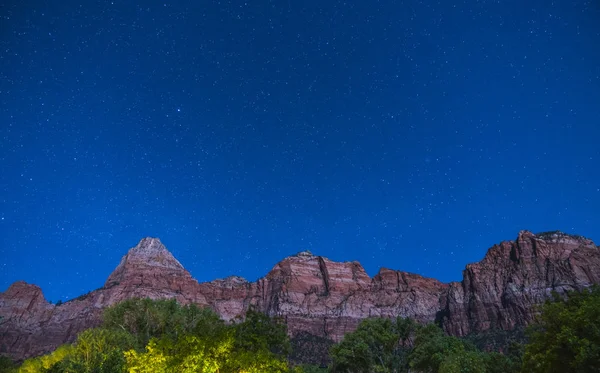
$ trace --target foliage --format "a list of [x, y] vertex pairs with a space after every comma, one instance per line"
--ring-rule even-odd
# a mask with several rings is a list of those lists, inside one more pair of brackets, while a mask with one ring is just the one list
[[594, 287], [581, 293], [573, 292], [568, 294], [568, 298], [565, 302], [555, 293], [554, 301], [548, 302], [542, 307], [542, 311], [536, 323], [529, 330], [530, 343], [526, 346], [523, 361], [523, 371], [533, 373], [542, 372], [546, 373], [565, 372], [584, 373], [600, 371], [600, 287]]
[[486, 373], [486, 367], [483, 355], [485, 355], [478, 351], [467, 351], [462, 347], [457, 350], [450, 352], [441, 362], [439, 366], [439, 373]]
[[516, 327], [510, 330], [497, 329], [497, 328], [470, 334], [465, 337], [466, 340], [472, 343], [481, 350], [486, 351], [507, 351], [511, 345], [518, 344], [522, 344], [527, 342], [527, 339], [525, 335], [525, 327]]
[[[174, 301], [133, 299], [114, 306], [105, 311], [103, 327], [83, 331], [72, 345], [64, 345], [49, 354], [25, 361], [21, 367], [12, 371], [10, 360], [0, 357], [0, 372], [51, 373], [191, 372], [208, 373], [323, 373], [328, 370], [316, 365], [289, 366], [287, 358], [291, 355], [291, 346], [284, 323], [253, 310], [248, 311], [244, 320], [237, 320], [232, 324], [225, 324], [213, 311], [192, 306], [180, 306]], [[544, 304], [539, 320], [528, 330], [530, 342], [527, 346], [516, 342], [509, 332], [505, 334], [492, 331], [483, 336], [471, 336], [467, 340], [446, 335], [436, 324], [420, 326], [408, 319], [374, 318], [363, 320], [355, 331], [347, 334], [342, 341], [330, 347], [331, 364], [328, 371], [350, 373], [400, 373], [409, 371], [419, 373], [471, 373], [564, 372], [587, 373], [600, 371], [600, 288], [595, 288], [579, 293], [570, 293], [566, 302], [555, 294], [555, 301]], [[471, 341], [491, 341], [501, 341], [503, 353], [487, 352], [477, 348]], [[304, 345], [309, 346], [312, 340], [306, 338]], [[487, 342], [479, 345], [486, 347], [491, 345]]]
[[222, 322], [214, 312], [209, 309], [201, 309], [194, 305], [180, 306], [174, 299], [166, 300], [153, 300], [147, 299], [129, 299], [106, 309], [103, 315], [103, 328], [121, 330], [126, 331], [134, 336], [136, 349], [143, 350], [151, 338], [166, 336], [175, 340], [179, 335], [189, 333], [195, 330], [200, 333], [212, 333], [214, 329], [222, 327]]
[[236, 340], [236, 348], [250, 352], [268, 351], [274, 354], [287, 356], [290, 352], [290, 343], [287, 334], [287, 325], [279, 320], [274, 320], [262, 313], [250, 309], [246, 314], [245, 320], [235, 326]]
[[[409, 358], [411, 368], [417, 371], [436, 373], [440, 372], [440, 366], [448, 358], [456, 360], [456, 356], [475, 349], [473, 346], [457, 338], [446, 335], [437, 325], [431, 324], [418, 328], [415, 340], [415, 346]], [[455, 366], [461, 362], [455, 362], [450, 366]]]
[[16, 366], [14, 362], [8, 357], [3, 355], [0, 355], [0, 373], [11, 373], [16, 371]]
[[116, 366], [119, 370], [119, 364], [125, 362], [117, 357], [122, 355], [122, 351], [130, 349], [134, 346], [135, 341], [132, 335], [125, 331], [97, 328], [86, 330], [79, 334], [74, 346], [73, 354], [70, 357], [71, 362], [81, 367], [83, 372], [93, 372], [95, 367], [100, 367], [101, 371], [105, 371], [110, 367]]
[[409, 350], [408, 341], [415, 329], [415, 323], [409, 319], [399, 318], [395, 320], [380, 318], [370, 318], [362, 321], [354, 332], [347, 334], [339, 344], [333, 346], [330, 351], [332, 362], [331, 372], [390, 372], [405, 371], [409, 368], [407, 358]]
[[234, 343], [229, 362], [223, 372], [265, 372], [282, 373], [288, 371], [287, 356], [290, 352], [290, 344], [286, 325], [280, 320], [270, 318], [264, 314], [253, 310], [249, 310], [244, 321], [233, 326]]
[[60, 363], [68, 357], [73, 351], [73, 346], [69, 345], [62, 345], [55, 350], [51, 353], [38, 357], [26, 360], [18, 370], [19, 373], [29, 373], [48, 372], [56, 365]]
[[325, 367], [318, 366], [316, 365], [304, 364], [298, 367], [298, 369], [299, 373], [327, 373], [328, 369]]
[[68, 300], [65, 302], [63, 303], [66, 303], [74, 301], [81, 301], [86, 299], [91, 295], [93, 291], [89, 291], [75, 298]]
[[[79, 334], [74, 344], [62, 346], [52, 353], [25, 361], [19, 371], [30, 373], [52, 373], [56, 372], [83, 373], [156, 372], [184, 372], [255, 373], [262, 372], [285, 373], [290, 372], [286, 358], [290, 351], [290, 345], [285, 324], [254, 311], [249, 311], [244, 321], [227, 326], [213, 311], [192, 306], [181, 306], [172, 300], [131, 299], [105, 310], [103, 327], [86, 330]], [[298, 368], [291, 371], [301, 373], [302, 369]]]
[[229, 336], [215, 343], [192, 335], [188, 335], [181, 338], [176, 342], [169, 338], [165, 338], [160, 340], [152, 339], [146, 348], [146, 352], [140, 353], [134, 350], [127, 351], [125, 355], [128, 367], [130, 372], [158, 372], [156, 373], [177, 371], [183, 373], [192, 372], [201, 372], [210, 373], [222, 371], [223, 367], [228, 361], [227, 355], [230, 354], [233, 344], [233, 339]]
[[283, 325], [274, 322], [265, 315], [250, 311], [247, 316], [245, 321], [233, 326], [220, 328], [209, 334], [199, 328], [194, 329], [200, 333], [195, 333], [183, 335], [176, 339], [165, 337], [161, 339], [152, 338], [148, 344], [144, 353], [132, 350], [125, 352], [128, 368], [133, 372], [197, 372], [212, 373], [243, 372], [254, 373], [263, 372], [284, 373], [288, 372], [288, 365], [283, 354], [290, 345]]
[[50, 372], [93, 373], [105, 373], [122, 372], [124, 368], [123, 350], [132, 348], [134, 341], [133, 337], [128, 332], [96, 328], [86, 330], [79, 334], [76, 342], [72, 345], [63, 345], [51, 353], [40, 357], [26, 360], [20, 368], [19, 372], [27, 373]]
[[290, 339], [291, 348], [291, 352], [289, 356], [290, 361], [297, 364], [310, 364], [308, 365], [302, 365], [303, 369], [313, 369], [311, 368], [306, 368], [312, 365], [317, 366], [327, 366], [330, 362], [330, 358], [328, 352], [335, 343], [331, 339], [324, 337], [314, 335], [307, 332], [299, 332]]
[[514, 344], [515, 350], [506, 354], [495, 352], [484, 353], [483, 358], [486, 369], [485, 368], [486, 373], [516, 373], [520, 371], [522, 363], [521, 357], [522, 357], [521, 345]]

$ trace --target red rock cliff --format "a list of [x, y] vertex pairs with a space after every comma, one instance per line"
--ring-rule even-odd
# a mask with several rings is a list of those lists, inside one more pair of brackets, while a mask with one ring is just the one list
[[183, 304], [192, 303], [211, 307], [226, 321], [242, 316], [251, 305], [270, 315], [284, 317], [292, 335], [303, 332], [338, 340], [346, 333], [353, 330], [361, 319], [371, 316], [411, 317], [421, 322], [441, 321], [448, 332], [461, 335], [494, 327], [507, 329], [530, 322], [534, 306], [547, 298], [551, 290], [561, 291], [581, 288], [600, 281], [600, 251], [590, 240], [557, 233], [537, 236], [523, 230], [516, 241], [502, 243], [491, 248], [481, 262], [467, 265], [462, 282], [447, 284], [414, 274], [382, 268], [372, 279], [358, 262], [336, 262], [305, 252], [286, 258], [277, 264], [264, 278], [252, 283], [236, 276], [199, 284], [156, 238], [145, 238], [127, 253], [102, 288], [58, 306], [46, 302], [39, 287], [18, 281], [0, 296], [0, 350], [20, 359], [46, 352], [63, 343], [72, 341], [80, 330], [99, 324], [103, 308], [131, 297], [174, 298]]
[[558, 232], [536, 235], [527, 231], [521, 231], [516, 241], [506, 241], [490, 248], [482, 261], [467, 265], [463, 273], [463, 281], [451, 283], [443, 312], [443, 325], [448, 332], [454, 335], [463, 335], [492, 328], [511, 329], [517, 325], [526, 325], [531, 321], [535, 311], [533, 306], [541, 303], [549, 297], [552, 291], [562, 292], [586, 287], [600, 283], [600, 250], [591, 240]]

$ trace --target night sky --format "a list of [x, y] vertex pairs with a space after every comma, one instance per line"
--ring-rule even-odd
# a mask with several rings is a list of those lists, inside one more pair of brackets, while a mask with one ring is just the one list
[[537, 232], [557, 229], [600, 240], [600, 3], [596, 1], [337, 1], [310, 0], [296, 1], [26, 1], [8, 0], [0, 10], [0, 292], [17, 279], [40, 285], [49, 301], [66, 300], [101, 286], [122, 256], [144, 236], [158, 237], [198, 281], [206, 281], [235, 274], [254, 280], [266, 274], [280, 259], [306, 249], [336, 261], [359, 260], [372, 277], [381, 266], [418, 273], [445, 281], [459, 280], [465, 264], [480, 260], [492, 244], [515, 238], [521, 228]]

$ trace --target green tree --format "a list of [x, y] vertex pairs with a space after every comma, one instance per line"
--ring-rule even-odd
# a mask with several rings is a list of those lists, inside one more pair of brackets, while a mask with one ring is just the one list
[[228, 372], [264, 372], [283, 373], [288, 371], [287, 357], [290, 352], [290, 342], [287, 333], [287, 326], [280, 320], [271, 318], [264, 314], [251, 309], [246, 314], [245, 321], [233, 325], [234, 344], [228, 361], [223, 371]]
[[452, 351], [449, 355], [445, 356], [439, 366], [439, 373], [486, 373], [485, 354], [478, 351], [467, 351], [462, 347], [457, 350]]
[[150, 373], [176, 372], [187, 373], [237, 373], [241, 372], [254, 373], [268, 372], [273, 373], [287, 373], [288, 369], [287, 362], [265, 349], [251, 351], [235, 348], [236, 343], [234, 330], [230, 329], [217, 340], [211, 340], [207, 338], [193, 335], [180, 336], [176, 342], [169, 338], [158, 339], [152, 338], [144, 352], [139, 352], [132, 350], [125, 352], [129, 372]]
[[212, 311], [194, 306], [180, 306], [174, 301], [154, 301], [147, 299], [133, 299], [109, 308], [104, 315], [104, 322], [101, 328], [89, 329], [80, 333], [73, 344], [63, 346], [49, 354], [26, 361], [18, 371], [30, 373], [108, 373], [137, 372], [259, 373], [302, 373], [301, 367], [289, 368], [286, 357], [291, 350], [285, 323], [254, 311], [249, 311], [244, 321], [227, 325]]
[[325, 368], [315, 365], [314, 365], [305, 364], [298, 367], [297, 368], [297, 372], [300, 373], [327, 373], [327, 368]]
[[86, 330], [79, 334], [76, 341], [73, 345], [65, 345], [61, 346], [51, 353], [38, 357], [26, 360], [20, 368], [18, 372], [27, 373], [111, 373], [123, 372], [125, 365], [123, 350], [132, 348], [134, 344], [134, 338], [127, 332], [97, 328]]
[[75, 343], [71, 354], [68, 359], [72, 370], [76, 366], [80, 368], [76, 369], [81, 372], [100, 372], [104, 373], [121, 371], [125, 361], [121, 358], [123, 351], [131, 349], [135, 344], [135, 338], [129, 333], [122, 330], [113, 330], [102, 328], [95, 328], [86, 330], [79, 334]]
[[252, 352], [267, 351], [280, 356], [287, 356], [291, 350], [286, 324], [277, 319], [273, 319], [266, 315], [251, 309], [247, 313], [244, 321], [235, 325], [235, 348], [241, 350]]
[[[448, 358], [455, 360], [457, 359], [456, 355], [469, 351], [474, 351], [475, 347], [457, 338], [446, 335], [441, 328], [433, 324], [431, 324], [418, 328], [415, 339], [414, 348], [409, 358], [411, 368], [419, 372], [434, 373], [440, 372], [440, 365]], [[451, 363], [454, 366], [459, 363]]]
[[165, 336], [175, 339], [180, 335], [194, 331], [199, 332], [208, 328], [208, 333], [213, 328], [219, 327], [220, 320], [216, 314], [209, 309], [202, 309], [194, 305], [181, 306], [174, 299], [162, 300], [141, 299], [137, 298], [127, 300], [107, 308], [103, 315], [103, 327], [109, 329], [124, 330], [135, 336], [137, 350], [143, 350], [151, 338], [161, 338]]
[[505, 355], [505, 354], [494, 352], [483, 353], [482, 356], [484, 361], [486, 373], [516, 373], [520, 371], [521, 367], [521, 360], [514, 355], [511, 355], [510, 350], [509, 353]]
[[16, 366], [14, 362], [8, 357], [3, 355], [0, 355], [0, 373], [11, 373], [16, 371]]
[[168, 340], [164, 341], [167, 345], [159, 344], [156, 339], [152, 339], [146, 347], [145, 352], [138, 352], [133, 349], [125, 352], [127, 367], [129, 372], [144, 373], [148, 372], [161, 373], [166, 373], [168, 368], [169, 358], [172, 341]]
[[45, 355], [25, 360], [18, 370], [19, 373], [43, 373], [55, 370], [55, 367], [60, 364], [71, 356], [73, 352], [73, 347], [70, 345], [62, 345], [52, 352]]
[[362, 321], [354, 332], [346, 334], [343, 340], [329, 349], [332, 361], [331, 372], [396, 372], [409, 370], [407, 356], [410, 351], [409, 340], [415, 329], [415, 323], [408, 319], [399, 318], [395, 320], [384, 318], [370, 318]]
[[567, 294], [568, 298], [565, 302], [555, 293], [553, 301], [547, 302], [542, 308], [541, 314], [534, 325], [530, 326], [529, 333], [530, 343], [526, 346], [523, 358], [523, 372], [539, 373], [560, 373], [564, 372], [585, 373], [600, 372], [600, 287], [595, 287], [581, 292], [571, 292]]

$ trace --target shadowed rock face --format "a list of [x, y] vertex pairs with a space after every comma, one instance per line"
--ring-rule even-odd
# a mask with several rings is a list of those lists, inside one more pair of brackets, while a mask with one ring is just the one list
[[533, 319], [534, 306], [546, 300], [552, 290], [561, 291], [580, 289], [600, 282], [600, 250], [589, 240], [560, 233], [537, 235], [522, 230], [516, 241], [503, 242], [492, 247], [481, 262], [468, 265], [463, 273], [463, 281], [446, 284], [414, 274], [383, 268], [371, 279], [359, 262], [336, 262], [305, 252], [287, 258], [276, 264], [265, 277], [253, 283], [236, 276], [198, 284], [157, 238], [145, 238], [125, 255], [102, 288], [58, 306], [47, 303], [39, 287], [22, 282], [16, 282], [0, 295], [0, 351], [19, 359], [48, 352], [63, 343], [73, 341], [78, 332], [100, 323], [103, 308], [132, 297], [148, 297], [153, 299], [172, 298], [183, 304], [193, 303], [213, 308], [227, 322], [242, 316], [251, 306], [272, 316], [278, 316], [286, 320], [291, 335], [307, 333], [339, 341], [345, 333], [354, 330], [361, 319], [372, 316], [397, 317], [410, 317], [424, 323], [438, 320], [450, 334], [462, 335], [491, 328], [510, 329], [517, 325], [525, 325]]

